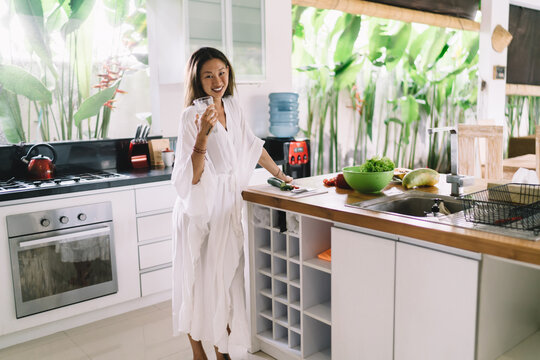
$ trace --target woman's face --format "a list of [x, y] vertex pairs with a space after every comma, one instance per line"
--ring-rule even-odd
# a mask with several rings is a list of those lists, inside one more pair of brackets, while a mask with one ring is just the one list
[[207, 95], [211, 96], [215, 99], [221, 99], [223, 96], [228, 86], [229, 71], [227, 66], [221, 60], [217, 59], [211, 59], [206, 62], [202, 65], [200, 75], [201, 79], [200, 80], [204, 91]]

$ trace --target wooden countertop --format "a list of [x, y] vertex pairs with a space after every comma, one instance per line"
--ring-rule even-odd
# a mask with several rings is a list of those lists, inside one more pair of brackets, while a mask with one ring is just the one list
[[[450, 225], [420, 220], [408, 217], [350, 207], [344, 205], [387, 195], [381, 194], [374, 195], [358, 193], [352, 190], [337, 189], [329, 186], [327, 193], [296, 199], [277, 195], [250, 188], [246, 189], [242, 194], [244, 200], [263, 205], [308, 215], [328, 220], [418, 239], [453, 247], [525, 262], [540, 265], [540, 242], [532, 241], [475, 230], [455, 227]], [[324, 187], [322, 180], [333, 176], [332, 174], [294, 180], [298, 185], [309, 187]], [[444, 175], [440, 175], [439, 185], [418, 189], [423, 191], [445, 195], [450, 194], [450, 185], [445, 182]], [[463, 194], [486, 189], [486, 183], [479, 179], [473, 185], [463, 189]], [[399, 190], [405, 191], [401, 186], [390, 184], [384, 191], [396, 186]]]

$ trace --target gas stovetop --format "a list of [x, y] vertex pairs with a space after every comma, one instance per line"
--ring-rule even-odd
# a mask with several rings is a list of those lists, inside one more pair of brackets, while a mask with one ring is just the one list
[[43, 189], [47, 189], [94, 183], [125, 179], [129, 178], [129, 176], [111, 172], [103, 171], [96, 171], [94, 172], [80, 173], [67, 175], [47, 180], [33, 180], [17, 179], [13, 178], [6, 181], [0, 181], [0, 195], [17, 192], [32, 191], [37, 191]]

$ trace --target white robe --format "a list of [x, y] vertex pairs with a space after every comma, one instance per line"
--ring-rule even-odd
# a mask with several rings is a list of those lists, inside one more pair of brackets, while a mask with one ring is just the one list
[[[204, 170], [199, 183], [192, 185], [193, 171], [191, 157], [197, 132], [194, 107], [190, 106], [183, 112], [179, 132], [172, 182], [178, 192], [173, 214], [173, 334], [188, 333], [195, 339], [206, 341], [218, 346], [220, 352], [226, 353], [230, 344], [237, 344], [246, 347], [250, 344], [245, 299], [244, 278], [243, 231], [241, 221], [242, 202], [241, 191], [246, 186], [262, 152], [263, 141], [254, 135], [243, 117], [242, 112], [237, 101], [230, 96], [223, 98], [227, 130], [218, 122], [217, 133], [211, 132], [207, 143]], [[232, 331], [229, 337], [226, 330], [227, 323]]]

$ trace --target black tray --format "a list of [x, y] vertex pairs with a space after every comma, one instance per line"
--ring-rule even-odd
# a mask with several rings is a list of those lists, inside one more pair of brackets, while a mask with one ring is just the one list
[[513, 183], [498, 186], [459, 197], [463, 205], [465, 219], [470, 222], [501, 226], [506, 227], [523, 230], [532, 230], [537, 234], [540, 230], [540, 185], [534, 184], [526, 184]]

